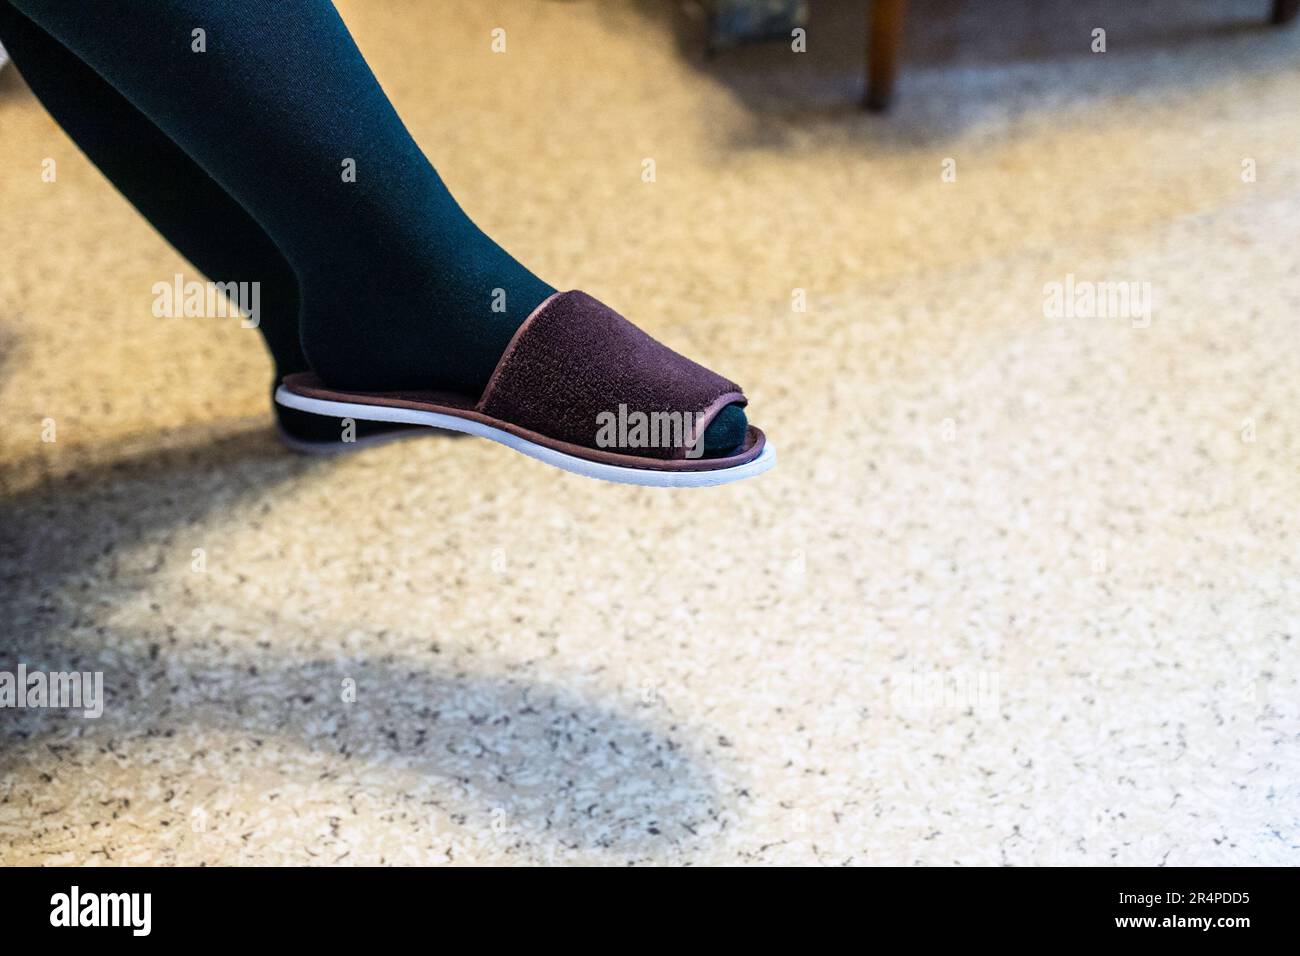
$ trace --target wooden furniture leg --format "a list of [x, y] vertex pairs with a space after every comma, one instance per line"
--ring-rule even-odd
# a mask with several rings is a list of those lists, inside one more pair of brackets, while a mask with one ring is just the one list
[[[868, 110], [879, 112], [887, 110], [891, 101], [898, 64], [906, 0], [869, 0], [870, 4], [867, 40], [866, 90], [864, 105]], [[1281, 25], [1294, 20], [1300, 12], [1300, 0], [1273, 0], [1271, 23]]]
[[[879, 112], [887, 109], [890, 105], [898, 63], [906, 0], [871, 0], [867, 41], [867, 72], [865, 106], [868, 110]], [[1276, 0], [1281, 4], [1288, 0]]]

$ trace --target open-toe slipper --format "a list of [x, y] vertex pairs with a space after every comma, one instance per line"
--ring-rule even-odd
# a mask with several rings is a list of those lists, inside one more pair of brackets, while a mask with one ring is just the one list
[[713, 418], [727, 405], [747, 403], [738, 386], [669, 349], [593, 297], [577, 290], [551, 295], [518, 327], [480, 398], [433, 390], [362, 392], [331, 389], [310, 372], [287, 375], [275, 393], [276, 402], [286, 407], [332, 417], [430, 426], [485, 437], [564, 470], [608, 481], [666, 487], [695, 487], [719, 485], [760, 474], [775, 465], [775, 450], [758, 428], [750, 426], [742, 444], [720, 457], [703, 457], [703, 436]]

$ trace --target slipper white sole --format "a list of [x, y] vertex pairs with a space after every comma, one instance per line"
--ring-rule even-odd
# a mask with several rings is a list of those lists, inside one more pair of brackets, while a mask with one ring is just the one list
[[761, 453], [753, 460], [726, 468], [696, 471], [669, 471], [633, 468], [592, 461], [552, 449], [483, 423], [437, 412], [399, 407], [345, 402], [308, 397], [291, 391], [282, 385], [275, 392], [275, 402], [288, 408], [338, 418], [421, 425], [486, 438], [554, 467], [586, 477], [618, 483], [657, 487], [713, 487], [753, 477], [770, 470], [776, 464], [776, 452], [770, 441], [766, 442]]

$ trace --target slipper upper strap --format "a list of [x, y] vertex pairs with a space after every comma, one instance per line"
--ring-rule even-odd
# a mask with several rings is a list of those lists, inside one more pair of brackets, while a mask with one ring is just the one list
[[603, 303], [580, 291], [556, 293], [542, 303], [519, 328], [501, 358], [477, 406], [480, 412], [547, 436], [587, 448], [598, 448], [655, 458], [670, 459], [698, 456], [710, 420], [727, 404], [746, 404], [740, 387], [661, 344]]

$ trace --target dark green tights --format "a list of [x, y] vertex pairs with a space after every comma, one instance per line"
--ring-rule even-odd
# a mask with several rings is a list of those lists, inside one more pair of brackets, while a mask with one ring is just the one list
[[[330, 0], [0, 0], [0, 39], [43, 104], [106, 176], [185, 257], [212, 280], [261, 282], [260, 326], [280, 374], [312, 368], [331, 386], [344, 389], [448, 388], [477, 396], [517, 327], [552, 290], [470, 221], [403, 126]], [[735, 405], [716, 418], [706, 434], [706, 450], [718, 454], [741, 443], [747, 419]], [[300, 413], [282, 417], [282, 425], [301, 438], [324, 425]]]

